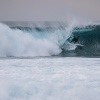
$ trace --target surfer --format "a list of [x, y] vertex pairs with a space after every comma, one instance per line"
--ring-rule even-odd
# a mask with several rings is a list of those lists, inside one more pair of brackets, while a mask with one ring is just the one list
[[78, 41], [80, 37], [81, 36], [77, 36], [77, 38], [75, 35], [71, 41], [73, 43], [79, 42]]

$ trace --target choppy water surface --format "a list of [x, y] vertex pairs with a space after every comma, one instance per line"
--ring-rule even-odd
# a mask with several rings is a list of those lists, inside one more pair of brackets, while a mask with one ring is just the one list
[[21, 59], [0, 58], [0, 88], [1, 89], [0, 94], [0, 100], [99, 100], [100, 98], [100, 58], [78, 58], [54, 57], [55, 58], [51, 57], [49, 58], [45, 57], [46, 58]]

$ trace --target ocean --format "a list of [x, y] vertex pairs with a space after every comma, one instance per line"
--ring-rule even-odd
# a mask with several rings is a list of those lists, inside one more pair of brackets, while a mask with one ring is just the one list
[[[100, 57], [100, 27], [99, 23], [90, 23], [80, 24], [76, 22], [71, 23], [63, 22], [1, 22], [0, 25], [0, 90], [1, 88], [0, 96], [0, 100], [99, 100], [100, 98]], [[80, 45], [76, 45], [70, 42], [74, 36], [80, 36], [80, 37], [77, 43]]]

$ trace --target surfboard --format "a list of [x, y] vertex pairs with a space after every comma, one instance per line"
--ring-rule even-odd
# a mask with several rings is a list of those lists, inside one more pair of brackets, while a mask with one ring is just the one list
[[72, 43], [67, 42], [69, 43], [65, 43], [67, 44], [60, 48], [63, 50], [70, 51], [77, 49], [75, 48], [83, 48], [84, 45], [80, 44]]
[[74, 45], [79, 46], [83, 46], [85, 45], [79, 44], [75, 44]]

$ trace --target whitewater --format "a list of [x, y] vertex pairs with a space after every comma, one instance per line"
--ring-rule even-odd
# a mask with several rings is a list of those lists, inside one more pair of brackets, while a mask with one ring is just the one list
[[59, 47], [55, 44], [54, 44], [46, 39], [45, 38], [41, 39], [34, 37], [36, 36], [32, 36], [32, 34], [27, 33], [29, 32], [24, 32], [20, 30], [17, 29], [13, 30], [8, 27], [8, 26], [1, 24], [0, 25], [0, 37], [1, 35], [0, 44], [1, 42], [0, 49], [0, 56], [3, 57], [15, 56], [19, 57], [23, 56], [27, 57], [28, 56], [49, 56], [53, 54], [56, 54], [60, 52]]
[[[63, 22], [4, 22], [0, 23], [0, 90], [1, 88], [0, 95], [0, 100], [99, 100], [100, 98], [100, 42], [100, 24], [98, 23], [88, 23], [84, 24], [82, 23], [80, 24], [76, 21], [73, 22], [68, 24], [69, 23]], [[80, 36], [80, 38], [78, 42], [78, 44], [84, 45], [83, 47], [75, 46], [74, 44], [70, 43], [71, 39], [75, 36]]]
[[99, 100], [100, 98], [100, 58], [68, 58], [70, 57], [66, 58], [59, 58], [53, 57], [55, 58], [44, 58], [24, 59], [0, 59], [0, 90], [1, 88], [0, 95], [0, 100]]

